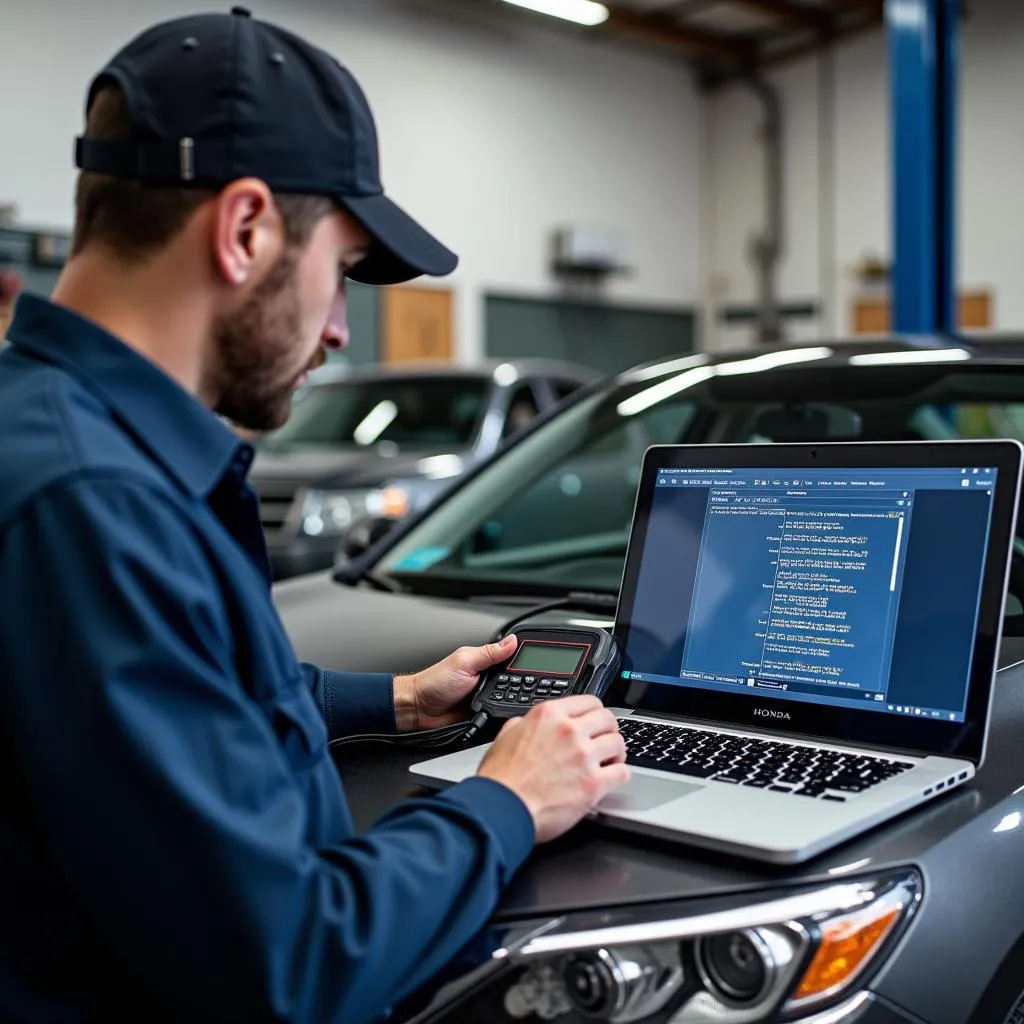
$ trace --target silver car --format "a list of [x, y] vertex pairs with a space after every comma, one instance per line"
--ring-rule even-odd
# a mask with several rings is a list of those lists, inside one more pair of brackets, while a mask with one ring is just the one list
[[397, 520], [422, 509], [467, 471], [491, 456], [500, 446], [582, 386], [600, 378], [596, 372], [574, 364], [550, 360], [532, 359], [489, 363], [468, 368], [438, 365], [350, 369], [336, 379], [309, 387], [298, 400], [286, 426], [260, 440], [251, 478], [261, 498], [261, 512], [276, 580], [331, 567], [344, 533], [365, 516]]

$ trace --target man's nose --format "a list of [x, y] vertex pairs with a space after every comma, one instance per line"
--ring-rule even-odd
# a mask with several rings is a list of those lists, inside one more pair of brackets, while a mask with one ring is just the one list
[[333, 350], [342, 349], [348, 346], [350, 339], [350, 333], [347, 326], [341, 329], [336, 329], [329, 323], [323, 334], [322, 339], [324, 347]]
[[332, 305], [322, 336], [322, 344], [329, 349], [341, 349], [346, 347], [350, 340], [350, 332], [347, 317], [347, 297], [341, 291]]

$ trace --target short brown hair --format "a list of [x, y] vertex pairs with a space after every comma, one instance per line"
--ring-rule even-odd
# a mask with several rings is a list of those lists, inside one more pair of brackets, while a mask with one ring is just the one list
[[[71, 255], [77, 255], [90, 245], [101, 246], [126, 263], [141, 262], [171, 241], [199, 206], [216, 194], [209, 190], [160, 186], [84, 171], [78, 178], [75, 202], [75, 223]], [[284, 222], [288, 246], [303, 247], [320, 220], [332, 212], [334, 205], [327, 197], [275, 193], [274, 198]], [[85, 132], [86, 137], [102, 140], [122, 140], [130, 137], [131, 127], [129, 112], [120, 88], [111, 84], [99, 90], [90, 107]]]

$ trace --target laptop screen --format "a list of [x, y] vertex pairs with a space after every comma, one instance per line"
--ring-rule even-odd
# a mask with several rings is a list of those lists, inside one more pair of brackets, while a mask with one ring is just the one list
[[796, 705], [956, 723], [965, 723], [998, 467], [974, 464], [954, 467], [756, 468], [654, 466], [643, 530], [635, 534], [629, 557], [634, 567], [624, 640], [623, 676], [635, 706], [672, 709], [672, 692], [731, 695], [771, 709], [770, 718], [797, 719]]

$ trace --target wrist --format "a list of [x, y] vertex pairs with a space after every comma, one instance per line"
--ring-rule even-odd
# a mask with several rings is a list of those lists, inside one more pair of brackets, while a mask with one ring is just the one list
[[416, 681], [414, 676], [395, 676], [393, 682], [394, 706], [397, 732], [412, 732], [419, 729], [419, 713]]

